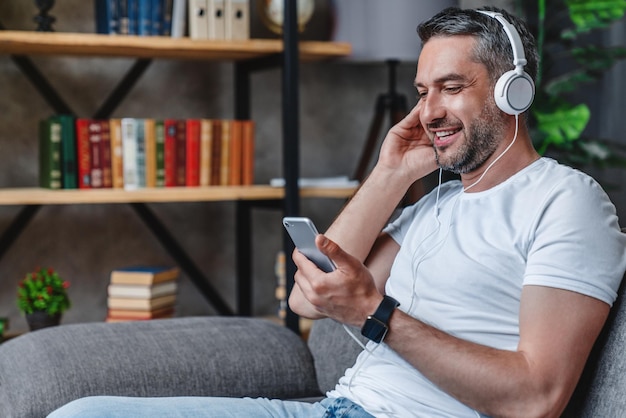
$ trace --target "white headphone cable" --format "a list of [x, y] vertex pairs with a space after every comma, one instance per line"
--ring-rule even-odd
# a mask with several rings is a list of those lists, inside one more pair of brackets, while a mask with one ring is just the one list
[[515, 133], [512, 141], [502, 153], [493, 161], [492, 161], [479, 178], [478, 180], [466, 188], [464, 188], [464, 193], [478, 184], [497, 161], [502, 157], [503, 157], [506, 152], [508, 152], [515, 142], [518, 135], [519, 121], [519, 115], [515, 114]]

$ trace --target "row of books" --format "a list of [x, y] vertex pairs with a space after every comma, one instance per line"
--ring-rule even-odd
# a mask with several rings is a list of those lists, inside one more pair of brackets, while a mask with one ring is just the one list
[[[115, 34], [149, 36], [182, 36], [180, 23], [175, 23], [172, 29], [172, 23], [184, 20], [181, 15], [180, 5], [174, 5], [174, 0], [95, 0], [95, 12], [96, 32], [103, 34]], [[185, 1], [180, 1], [176, 2], [184, 5]]]
[[123, 188], [129, 190], [147, 187], [166, 187], [227, 186], [250, 185], [254, 184], [254, 122], [250, 120], [204, 119], [167, 119], [163, 120], [128, 118], [99, 120], [95, 119], [76, 118], [66, 115], [57, 115], [41, 121], [39, 136], [39, 181], [40, 187], [55, 189]]
[[95, 17], [97, 33], [106, 34], [116, 34], [146, 36], [160, 36], [183, 37], [188, 33], [192, 39], [248, 39], [250, 30], [249, 9], [249, 0], [96, 0]]
[[173, 317], [175, 308], [177, 291], [177, 281], [179, 274], [178, 268], [172, 267], [136, 266], [111, 271], [110, 282], [108, 287], [107, 312], [106, 322], [118, 322], [136, 320], [144, 320]]

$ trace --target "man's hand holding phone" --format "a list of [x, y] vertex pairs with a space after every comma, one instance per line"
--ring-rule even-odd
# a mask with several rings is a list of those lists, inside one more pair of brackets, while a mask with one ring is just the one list
[[[296, 285], [293, 290], [289, 300], [291, 308], [297, 313], [312, 318], [327, 316], [344, 323], [361, 327], [364, 318], [376, 309], [382, 298], [376, 287], [371, 273], [359, 260], [347, 253], [336, 244], [324, 236], [320, 236], [310, 220], [298, 218], [284, 218], [283, 224], [294, 240], [297, 248], [293, 255], [294, 261], [298, 267], [295, 278]], [[301, 235], [295, 234], [294, 224], [300, 224], [305, 232], [300, 231]], [[319, 271], [306, 261], [304, 257], [321, 266]], [[310, 250], [305, 253], [299, 246], [296, 239]], [[329, 257], [325, 253], [329, 254], [337, 263], [336, 267]], [[316, 242], [324, 249], [324, 253], [318, 249]], [[284, 222], [290, 222], [288, 227]], [[303, 239], [302, 235], [308, 238]]]

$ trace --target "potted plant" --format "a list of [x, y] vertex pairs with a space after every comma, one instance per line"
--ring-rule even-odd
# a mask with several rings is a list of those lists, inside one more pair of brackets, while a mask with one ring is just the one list
[[31, 331], [49, 326], [59, 325], [62, 315], [71, 305], [67, 292], [67, 289], [70, 285], [68, 281], [64, 280], [51, 268], [46, 269], [42, 268], [38, 270], [27, 274], [19, 283], [17, 305], [21, 312], [25, 315]]
[[622, 147], [609, 139], [592, 137], [583, 133], [591, 117], [591, 111], [587, 103], [581, 103], [580, 94], [576, 95], [585, 84], [589, 85], [599, 80], [617, 62], [626, 58], [626, 47], [603, 45], [601, 32], [607, 29], [615, 22], [623, 19], [626, 8], [626, 2], [619, 0], [537, 0], [536, 4], [518, 1], [518, 9], [526, 8], [531, 17], [536, 13], [537, 18], [534, 29], [540, 56], [540, 66], [537, 77], [537, 91], [531, 114], [531, 124], [534, 128], [533, 136], [535, 145], [541, 154], [552, 155], [562, 162], [578, 168], [593, 166], [598, 167], [626, 167], [626, 161]]

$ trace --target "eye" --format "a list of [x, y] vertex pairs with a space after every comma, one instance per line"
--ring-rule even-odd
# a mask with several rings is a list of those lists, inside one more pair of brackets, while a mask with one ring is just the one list
[[425, 91], [418, 91], [416, 97], [416, 98], [418, 101], [426, 97], [427, 92]]
[[451, 86], [447, 86], [443, 88], [444, 92], [451, 94], [455, 94], [460, 92], [462, 90], [463, 86], [458, 85], [455, 85]]

